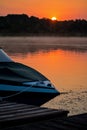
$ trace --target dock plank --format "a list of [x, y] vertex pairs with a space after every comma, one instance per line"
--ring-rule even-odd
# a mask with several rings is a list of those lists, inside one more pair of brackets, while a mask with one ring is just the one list
[[[87, 128], [87, 117], [87, 113], [78, 115], [71, 116], [69, 117], [59, 118], [55, 118], [51, 119], [53, 118], [46, 120], [41, 121], [30, 123], [29, 123], [22, 125], [11, 127], [10, 127], [7, 129], [4, 130], [16, 130], [14, 129], [19, 130], [86, 130]], [[83, 121], [84, 123], [84, 117], [85, 114], [85, 122], [86, 125], [85, 126], [83, 122], [82, 124], [81, 121], [82, 120], [83, 120]], [[80, 119], [81, 119], [81, 120], [79, 120], [79, 121], [77, 120]], [[77, 122], [77, 121], [78, 121], [78, 124]]]
[[4, 102], [0, 104], [0, 128], [8, 127], [12, 125], [16, 125], [22, 123], [34, 122], [36, 121], [45, 120], [49, 119], [53, 117], [62, 117], [67, 116], [68, 112], [69, 111], [63, 110], [49, 109], [44, 107], [40, 107], [31, 105], [23, 104]]
[[68, 112], [69, 111], [64, 110], [48, 109], [50, 108], [41, 107], [30, 105], [22, 104], [7, 102], [2, 102], [4, 103], [0, 103], [0, 130], [49, 130], [47, 129], [52, 130], [86, 130], [87, 128], [87, 113], [82, 114], [78, 115], [71, 116], [67, 116]]

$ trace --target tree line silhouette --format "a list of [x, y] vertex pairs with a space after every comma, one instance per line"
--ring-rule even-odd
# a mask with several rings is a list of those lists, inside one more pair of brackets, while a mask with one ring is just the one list
[[25, 14], [16, 15], [18, 14], [16, 14], [12, 15], [14, 14], [10, 14], [6, 16], [0, 16], [0, 35], [48, 35], [65, 36], [87, 36], [87, 20], [81, 19], [71, 20], [59, 21], [55, 20], [57, 21], [53, 21], [50, 19], [44, 18], [40, 19], [37, 17], [33, 16], [29, 17]]

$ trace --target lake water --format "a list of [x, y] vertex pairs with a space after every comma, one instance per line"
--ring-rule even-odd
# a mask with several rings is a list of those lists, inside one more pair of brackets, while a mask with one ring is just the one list
[[50, 79], [55, 86], [57, 90], [61, 92], [61, 95], [55, 98], [43, 105], [43, 106], [51, 108], [60, 109], [65, 109], [70, 111], [70, 115], [73, 115], [87, 112], [87, 38], [81, 37], [68, 37], [70, 38], [64, 37], [0, 37], [0, 47], [2, 47], [14, 61], [20, 62], [32, 67], [39, 71], [43, 74], [49, 79]]

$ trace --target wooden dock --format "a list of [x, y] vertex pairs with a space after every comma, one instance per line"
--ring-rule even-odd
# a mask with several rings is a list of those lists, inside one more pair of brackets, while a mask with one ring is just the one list
[[1, 102], [0, 105], [0, 128], [5, 128], [6, 126], [6, 128], [10, 126], [19, 125], [26, 123], [33, 123], [37, 121], [45, 120], [56, 117], [62, 117], [67, 116], [68, 111], [62, 110], [49, 109], [44, 107], [40, 107], [31, 105], [22, 104], [7, 102]]
[[86, 130], [87, 128], [87, 113], [79, 115], [73, 116], [67, 116], [68, 112], [67, 110], [58, 110], [52, 109], [41, 107], [31, 105], [21, 104], [9, 102], [1, 102], [0, 105], [0, 130], [49, 130], [81, 130], [79, 129]]

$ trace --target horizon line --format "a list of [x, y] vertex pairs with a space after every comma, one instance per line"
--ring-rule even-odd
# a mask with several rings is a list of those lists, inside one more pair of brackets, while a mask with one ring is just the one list
[[[23, 13], [16, 13], [18, 14], [14, 13], [13, 14], [11, 13], [4, 15], [0, 15], [0, 17], [5, 17], [9, 15], [25, 15], [30, 18], [31, 16], [32, 18], [32, 16], [37, 18], [40, 19], [47, 19], [51, 20], [51, 18], [44, 17], [40, 18], [40, 17], [34, 15], [30, 15]], [[74, 20], [72, 21], [79, 20], [86, 20], [87, 22], [87, 19], [85, 18], [77, 18], [75, 19], [71, 19], [59, 20], [58, 19], [55, 21], [69, 21]]]

